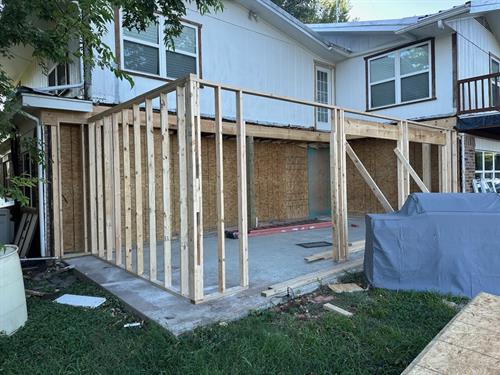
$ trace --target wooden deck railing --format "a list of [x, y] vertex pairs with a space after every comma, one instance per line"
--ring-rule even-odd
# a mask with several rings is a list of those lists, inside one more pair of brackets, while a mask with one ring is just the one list
[[457, 81], [457, 87], [458, 93], [457, 97], [458, 101], [457, 110], [458, 114], [467, 114], [491, 111], [500, 111], [500, 73], [493, 73], [460, 80]]

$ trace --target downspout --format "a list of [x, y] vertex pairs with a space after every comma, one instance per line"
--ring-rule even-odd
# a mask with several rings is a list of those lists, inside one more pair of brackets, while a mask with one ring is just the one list
[[462, 193], [466, 193], [465, 187], [466, 183], [465, 182], [465, 172], [466, 168], [465, 163], [465, 134], [461, 132], [460, 136], [461, 140], [461, 167], [462, 171], [461, 180]]
[[[45, 171], [42, 164], [38, 163], [38, 199], [39, 221], [40, 230], [39, 231], [40, 249], [41, 257], [46, 257], [46, 242], [45, 231], [46, 227], [45, 220], [45, 188], [44, 184], [45, 178]], [[36, 126], [37, 142], [37, 146], [42, 153], [44, 153], [43, 131], [40, 120], [39, 118], [23, 111], [23, 115], [29, 119], [35, 122]]]

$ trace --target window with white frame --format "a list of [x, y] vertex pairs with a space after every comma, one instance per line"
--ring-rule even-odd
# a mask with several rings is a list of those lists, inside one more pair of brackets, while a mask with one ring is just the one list
[[[69, 64], [56, 64], [49, 72], [47, 77], [48, 81], [48, 86], [51, 87], [63, 86], [69, 84]], [[54, 91], [57, 95], [63, 94], [65, 90], [58, 90]]]
[[[327, 68], [320, 66], [315, 66], [315, 98], [316, 102], [324, 104], [331, 104], [331, 84], [330, 86], [331, 78], [331, 70]], [[328, 109], [326, 108], [316, 108], [316, 122], [324, 124], [329, 122]]]
[[382, 108], [388, 106], [414, 102], [420, 100], [432, 98], [432, 55], [431, 41], [425, 42], [373, 57], [367, 60], [368, 75], [368, 81], [369, 109]]
[[487, 179], [500, 178], [500, 152], [484, 151], [476, 151], [475, 154], [475, 178], [481, 179], [482, 178]]
[[128, 71], [142, 73], [174, 79], [182, 77], [191, 73], [198, 74], [199, 57], [198, 42], [198, 27], [194, 25], [183, 23], [183, 28], [182, 33], [178, 36], [173, 38], [175, 49], [170, 49], [166, 47], [163, 38], [164, 33], [163, 28], [163, 17], [159, 17], [159, 23], [150, 25], [144, 31], [128, 30], [122, 27], [122, 51], [122, 66]]

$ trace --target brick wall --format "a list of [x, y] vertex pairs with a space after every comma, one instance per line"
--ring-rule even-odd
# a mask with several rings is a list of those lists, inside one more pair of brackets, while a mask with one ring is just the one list
[[472, 185], [472, 180], [474, 179], [475, 171], [475, 140], [474, 136], [464, 134], [464, 148], [463, 153], [464, 151], [465, 165], [464, 171], [465, 183], [465, 192], [473, 192]]

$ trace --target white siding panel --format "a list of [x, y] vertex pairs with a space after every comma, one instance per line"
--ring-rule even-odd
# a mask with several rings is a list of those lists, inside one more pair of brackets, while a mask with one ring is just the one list
[[[216, 14], [201, 15], [193, 9], [188, 9], [187, 19], [202, 24], [202, 68], [203, 78], [208, 80], [250, 89], [309, 100], [314, 100], [314, 62], [317, 57], [300, 44], [259, 18], [255, 20], [249, 17], [247, 9], [231, 2], [225, 2], [224, 11]], [[243, 111], [245, 120], [307, 126], [314, 126], [314, 112], [311, 108], [274, 101], [245, 97]], [[118, 81], [110, 71], [95, 70], [93, 74], [93, 91], [94, 101], [114, 103], [122, 102], [165, 83], [154, 79], [134, 76], [135, 85], [131, 89], [127, 81]], [[234, 94], [224, 94], [222, 98], [223, 116], [228, 117], [235, 117]], [[213, 115], [213, 99], [212, 90], [206, 89], [202, 96], [202, 114]], [[109, 27], [110, 33], [105, 40], [114, 49], [113, 27]], [[173, 109], [176, 104], [172, 101], [168, 106]]]
[[[21, 85], [33, 88], [42, 88], [48, 86], [48, 78], [47, 73], [41, 67], [35, 58], [20, 78], [20, 83]], [[80, 61], [75, 58], [69, 65], [69, 80], [70, 84], [81, 83], [81, 76]], [[80, 95], [80, 90], [71, 90], [68, 96], [76, 96]], [[71, 50], [76, 50], [77, 46], [76, 42], [70, 45]], [[46, 63], [47, 67], [50, 71], [54, 65], [53, 63]]]
[[[392, 116], [409, 119], [444, 115], [449, 115], [454, 111], [453, 106], [453, 87], [452, 68], [451, 36], [445, 36], [435, 39], [435, 80], [436, 100], [432, 100], [419, 103], [401, 105], [396, 107], [375, 111], [373, 112]], [[353, 58], [336, 64], [336, 90], [337, 104], [342, 107], [360, 110], [366, 110], [366, 94], [365, 61], [363, 56]]]
[[458, 79], [463, 79], [485, 74], [489, 74], [489, 51], [499, 57], [500, 55], [500, 45], [494, 35], [473, 18], [465, 18], [456, 20], [449, 23], [457, 32], [458, 73]]

